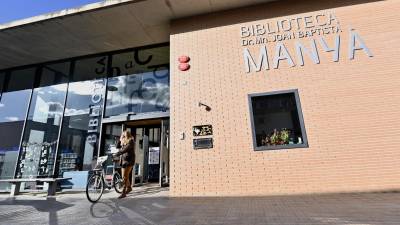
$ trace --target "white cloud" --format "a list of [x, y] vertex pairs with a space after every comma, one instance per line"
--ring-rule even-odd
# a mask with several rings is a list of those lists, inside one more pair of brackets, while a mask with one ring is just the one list
[[18, 121], [19, 120], [18, 117], [5, 117], [6, 120], [11, 121]]
[[85, 110], [79, 109], [80, 110], [74, 109], [66, 109], [65, 112], [65, 116], [73, 116], [78, 115], [89, 114], [89, 109], [83, 109]]
[[69, 90], [69, 94], [84, 95], [92, 95], [96, 93], [103, 93], [104, 89], [104, 85], [102, 80], [98, 80], [96, 81], [90, 81], [78, 82], [70, 83]]
[[55, 85], [51, 86], [52, 88], [60, 92], [65, 92], [67, 88], [66, 89], [66, 84], [58, 84], [60, 85]]

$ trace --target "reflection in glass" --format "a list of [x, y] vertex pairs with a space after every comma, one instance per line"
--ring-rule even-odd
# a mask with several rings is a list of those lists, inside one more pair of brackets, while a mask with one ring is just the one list
[[124, 53], [113, 56], [112, 77], [108, 79], [106, 110], [105, 115], [106, 117], [129, 113], [165, 112], [169, 110], [169, 47], [156, 48], [140, 50]]
[[[105, 146], [100, 149], [100, 154], [101, 156], [112, 153], [112, 151], [116, 151], [117, 143], [119, 141], [121, 133], [122, 133], [122, 125], [120, 124], [104, 124], [103, 128], [102, 141], [102, 146]], [[107, 167], [108, 165], [112, 165], [112, 161], [111, 156], [106, 163]]]
[[5, 76], [5, 73], [1, 72], [0, 73], [0, 102], [1, 100], [2, 91], [4, 87]]
[[90, 170], [94, 156], [97, 156], [98, 140], [99, 136], [105, 90], [106, 65], [102, 63], [107, 62], [106, 57], [97, 57], [93, 58], [77, 61], [73, 76], [76, 81], [69, 84], [64, 116], [60, 140], [58, 163], [56, 174], [61, 177], [65, 171], [84, 170]]
[[[100, 127], [104, 103], [106, 76], [110, 70], [107, 89], [106, 116], [111, 116], [130, 113], [164, 112], [169, 110], [169, 46], [164, 47], [136, 49], [113, 55], [111, 60], [113, 64], [110, 68], [108, 64], [108, 56], [87, 57], [73, 62], [60, 63], [25, 69], [12, 70], [5, 72], [0, 72], [0, 179], [13, 178], [19, 150], [21, 151], [16, 174], [21, 177], [35, 177], [62, 176], [64, 171], [83, 170], [89, 170], [98, 151]], [[26, 115], [28, 115], [22, 141], [22, 149], [19, 149]], [[70, 64], [74, 64], [73, 73], [69, 78]], [[0, 189], [4, 189], [7, 185], [0, 183]], [[60, 143], [56, 142], [61, 131]], [[59, 146], [58, 152], [55, 146]]]
[[50, 65], [43, 67], [39, 86], [33, 90], [32, 98], [25, 129], [19, 163], [18, 164], [17, 177], [45, 177], [53, 175], [53, 170], [58, 136], [64, 105], [64, 101], [67, 88], [67, 84], [69, 69], [69, 63], [61, 63], [63, 64]]
[[0, 123], [14, 122], [19, 121], [24, 121], [25, 119], [27, 107], [29, 101], [30, 93], [31, 95], [31, 90], [18, 90], [20, 91], [6, 92], [8, 91], [3, 92], [1, 101], [0, 106]]
[[96, 155], [102, 111], [103, 97], [105, 82], [103, 78], [99, 80], [78, 82], [70, 83], [68, 93], [61, 138], [60, 143], [60, 159], [59, 172], [60, 174], [66, 171], [77, 170], [86, 170], [91, 169], [92, 159], [94, 155]]
[[72, 76], [72, 82], [91, 80], [97, 79], [104, 76], [107, 72], [107, 61], [108, 57], [106, 56], [101, 56], [99, 57], [92, 57], [80, 60], [76, 62], [74, 70], [74, 74]]
[[[21, 135], [32, 88], [35, 69], [31, 68], [30, 69], [11, 71], [9, 81], [4, 86], [4, 88], [0, 103], [0, 175], [0, 179], [14, 178], [14, 171], [17, 159]], [[5, 188], [4, 183], [1, 183], [0, 189]]]
[[116, 147], [116, 145], [120, 138], [120, 136], [122, 132], [122, 125], [120, 124], [106, 124], [104, 127], [104, 134], [103, 145], [101, 146], [104, 146], [100, 155], [105, 155], [111, 153], [112, 149], [112, 148]]

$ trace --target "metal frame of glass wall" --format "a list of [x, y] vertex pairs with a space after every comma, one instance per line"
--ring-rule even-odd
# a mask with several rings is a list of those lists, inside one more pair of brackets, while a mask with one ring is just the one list
[[[93, 54], [82, 56], [59, 60], [51, 61], [43, 63], [16, 67], [0, 70], [0, 75], [4, 75], [3, 87], [0, 87], [0, 100], [2, 99], [4, 88], [3, 88], [6, 84], [7, 80], [11, 75], [11, 71], [32, 68], [36, 70], [34, 80], [37, 81], [40, 77], [39, 71], [46, 65], [61, 63], [69, 63], [69, 67], [68, 80], [66, 81], [67, 87], [64, 98], [64, 103], [62, 111], [61, 119], [61, 123], [58, 131], [57, 138], [57, 142], [54, 165], [51, 176], [53, 177], [56, 176], [56, 164], [57, 157], [59, 153], [60, 147], [60, 139], [63, 131], [64, 119], [67, 107], [68, 95], [70, 91], [70, 85], [72, 81], [73, 83], [72, 76], [73, 76], [77, 61], [102, 56], [107, 57], [107, 63], [105, 67], [106, 70], [104, 80], [105, 80], [102, 107], [102, 112], [101, 117], [102, 119], [106, 118], [107, 100], [107, 90], [109, 79], [113, 74], [113, 56], [123, 53], [134, 52], [136, 58], [138, 56], [138, 52], [142, 50], [151, 49], [159, 47], [165, 47], [169, 46], [169, 43], [162, 43], [158, 44], [140, 47], [131, 48], [120, 50]], [[33, 93], [36, 87], [35, 85], [32, 85], [32, 89], [30, 91], [29, 102], [26, 110], [22, 132], [19, 144], [18, 156], [16, 162], [14, 173], [14, 179], [17, 174], [17, 169], [19, 160], [21, 156], [23, 139], [24, 139], [24, 135], [27, 124], [30, 109], [32, 101]], [[100, 153], [100, 145], [101, 147], [100, 141], [98, 142], [96, 151]], [[99, 125], [99, 130], [101, 131], [102, 127], [102, 122]], [[98, 139], [100, 140], [101, 137], [101, 133], [100, 131]], [[142, 63], [146, 63], [143, 60]]]

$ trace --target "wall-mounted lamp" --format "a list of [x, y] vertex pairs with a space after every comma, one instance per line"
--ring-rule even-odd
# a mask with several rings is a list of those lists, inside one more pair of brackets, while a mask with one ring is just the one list
[[212, 108], [207, 105], [200, 102], [198, 104], [199, 107], [204, 106], [206, 111], [210, 111], [211, 109]]

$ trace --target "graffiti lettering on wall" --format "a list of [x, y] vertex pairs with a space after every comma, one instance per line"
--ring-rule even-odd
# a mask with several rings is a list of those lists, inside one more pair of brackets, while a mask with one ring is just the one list
[[[293, 67], [297, 65], [304, 66], [304, 55], [308, 56], [314, 64], [319, 64], [320, 60], [319, 53], [324, 52], [331, 54], [332, 62], [338, 62], [342, 51], [340, 50], [341, 36], [342, 30], [339, 22], [335, 15], [331, 12], [321, 13], [308, 16], [281, 19], [263, 24], [257, 24], [242, 26], [240, 31], [241, 41], [241, 45], [247, 47], [243, 49], [243, 56], [245, 68], [245, 72], [268, 70], [272, 67], [274, 69], [279, 69], [281, 62], [286, 62], [289, 67]], [[368, 57], [373, 57], [372, 53], [356, 30], [350, 28], [348, 34], [348, 40], [347, 53], [350, 60], [354, 59], [356, 51], [362, 50]], [[250, 52], [251, 46], [259, 45], [258, 51]], [[310, 38], [307, 44], [296, 39], [305, 39]], [[328, 42], [328, 36], [333, 37], [333, 43]], [[294, 43], [283, 43], [292, 39]], [[289, 46], [293, 47], [293, 52], [289, 51]], [[268, 45], [274, 42], [274, 46]], [[275, 53], [269, 54], [270, 51]]]

